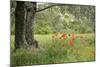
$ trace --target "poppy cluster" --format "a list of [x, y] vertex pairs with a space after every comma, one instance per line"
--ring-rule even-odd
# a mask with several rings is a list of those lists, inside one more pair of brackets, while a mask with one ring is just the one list
[[65, 40], [67, 37], [67, 33], [66, 35], [65, 33], [61, 35], [60, 39], [61, 39]]
[[70, 40], [69, 42], [68, 40], [68, 45], [70, 45], [74, 46], [74, 40]]
[[72, 33], [72, 39], [68, 41], [68, 45], [70, 45], [74, 46], [74, 42], [75, 36], [73, 32]]
[[72, 33], [72, 40], [76, 39], [75, 38], [75, 36], [73, 32]]
[[[58, 38], [62, 40], [66, 40], [68, 36], [67, 35], [66, 33], [64, 33], [60, 34], [60, 37], [59, 34], [60, 33], [56, 33], [52, 36], [53, 40], [54, 38]], [[74, 46], [74, 42], [75, 38], [74, 32], [70, 33], [72, 34], [68, 34], [68, 35], [72, 36], [71, 40], [69, 40], [67, 44], [73, 46]], [[63, 43], [62, 47], [65, 48], [67, 46]]]

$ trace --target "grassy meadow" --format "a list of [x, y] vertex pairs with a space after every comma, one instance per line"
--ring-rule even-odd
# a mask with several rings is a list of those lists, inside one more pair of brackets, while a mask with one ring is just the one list
[[[95, 61], [95, 6], [91, 5], [87, 5], [71, 4], [60, 4], [60, 2], [57, 6], [55, 3], [41, 3], [37, 2], [36, 6], [33, 8], [32, 7], [28, 9], [28, 7], [26, 10], [26, 5], [24, 4], [25, 5], [24, 10], [21, 8], [19, 9], [18, 15], [18, 17], [16, 11], [18, 11], [18, 10], [16, 10], [18, 5], [15, 4], [19, 4], [13, 1], [11, 1], [11, 40], [11, 65], [13, 65], [13, 67], [18, 66], [34, 65], [45, 64], [67, 63], [76, 62], [80, 62]], [[16, 39], [19, 38], [18, 39], [22, 36], [24, 36], [24, 42], [28, 43], [27, 49], [25, 48], [20, 48], [15, 51], [14, 52], [15, 44], [15, 37]], [[29, 45], [35, 45], [35, 43], [33, 44], [34, 43], [29, 44], [29, 42], [32, 42], [36, 40], [38, 43], [39, 48], [33, 48]], [[31, 17], [31, 13], [32, 13], [34, 12], [35, 13], [34, 17]], [[21, 44], [25, 47], [27, 46], [25, 44]], [[32, 41], [33, 37], [35, 40]], [[21, 45], [16, 43], [16, 44], [21, 46]], [[17, 41], [20, 43], [20, 40]], [[18, 20], [19, 22], [15, 21]], [[27, 4], [27, 2], [25, 2], [26, 4]], [[31, 1], [30, 4], [32, 4]], [[34, 37], [31, 36], [34, 35]], [[20, 35], [21, 33], [21, 36], [19, 36]], [[28, 1], [28, 5], [29, 3]], [[20, 7], [20, 5], [18, 6]], [[33, 10], [33, 12], [31, 11]], [[18, 35], [17, 37], [17, 33]], [[15, 34], [16, 33], [16, 36]], [[29, 34], [30, 33], [32, 34]]]
[[[68, 34], [64, 34], [66, 35], [66, 39], [59, 38], [62, 37], [63, 33], [57, 33], [57, 34], [39, 35], [40, 34], [34, 35], [34, 36], [37, 41], [38, 41], [39, 47], [39, 48], [27, 50], [22, 48], [17, 50], [16, 52], [13, 51], [14, 47], [14, 37], [12, 34], [11, 39], [11, 61], [12, 65], [18, 65], [16, 66], [23, 65], [29, 65], [44, 64], [49, 64], [60, 63], [79, 62], [83, 61], [81, 62], [88, 61], [94, 61], [95, 59], [95, 35], [94, 33], [84, 34], [74, 34], [70, 33]], [[75, 36], [74, 37], [73, 43], [68, 42], [71, 41], [73, 37], [71, 36]]]

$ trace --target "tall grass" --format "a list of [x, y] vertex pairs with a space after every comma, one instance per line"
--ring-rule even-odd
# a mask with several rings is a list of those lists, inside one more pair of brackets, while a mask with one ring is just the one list
[[52, 35], [35, 35], [35, 39], [39, 42], [39, 48], [30, 50], [24, 49], [23, 48], [19, 49], [15, 52], [13, 51], [14, 47], [13, 49], [14, 45], [14, 36], [11, 36], [11, 48], [12, 46], [11, 50], [12, 48], [11, 55], [11, 64], [15, 66], [24, 65], [29, 65], [44, 64], [60, 63], [72, 62], [87, 61], [94, 61], [95, 59], [95, 47], [94, 43], [95, 45], [94, 40], [95, 42], [94, 36], [93, 34], [89, 34], [85, 35], [84, 34], [80, 35], [78, 34], [79, 37], [74, 40], [74, 45], [72, 46], [73, 45], [68, 45], [68, 42], [71, 38], [71, 36], [68, 36], [66, 40], [62, 40], [58, 38], [52, 39]]

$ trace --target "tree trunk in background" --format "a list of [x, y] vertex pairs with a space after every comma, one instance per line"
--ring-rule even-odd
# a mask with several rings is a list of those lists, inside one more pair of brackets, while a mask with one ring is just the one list
[[34, 18], [36, 11], [36, 2], [29, 2], [17, 1], [17, 4], [15, 12], [15, 49], [22, 47], [20, 46], [24, 46], [27, 47], [25, 46], [30, 47], [28, 46], [38, 47], [37, 41], [35, 39], [34, 41], [33, 30], [32, 32], [33, 28], [34, 24], [33, 25]]

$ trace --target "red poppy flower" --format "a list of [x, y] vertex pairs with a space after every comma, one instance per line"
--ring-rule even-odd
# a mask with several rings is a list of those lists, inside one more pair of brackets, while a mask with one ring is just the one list
[[61, 35], [63, 36], [60, 37], [60, 39], [66, 39], [67, 37], [67, 35], [65, 33]]
[[72, 33], [72, 38], [74, 41], [75, 37], [75, 36], [73, 32]]
[[68, 45], [72, 45], [73, 47], [74, 43], [74, 40], [70, 40], [69, 42], [68, 40]]

